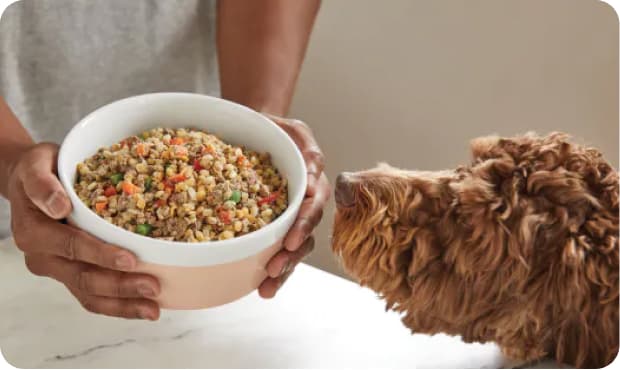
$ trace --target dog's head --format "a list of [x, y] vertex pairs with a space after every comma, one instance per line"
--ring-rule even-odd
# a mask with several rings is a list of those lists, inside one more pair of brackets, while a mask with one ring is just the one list
[[[345, 269], [361, 283], [378, 292], [386, 301], [388, 307], [405, 313], [404, 323], [414, 330], [427, 333], [443, 332], [462, 335], [465, 340], [486, 340], [520, 331], [536, 333], [550, 316], [596, 304], [589, 297], [595, 291], [604, 300], [618, 298], [618, 174], [596, 150], [570, 143], [565, 135], [555, 133], [545, 137], [529, 134], [513, 138], [485, 137], [472, 141], [472, 162], [455, 170], [435, 172], [406, 171], [383, 165], [371, 170], [341, 174], [336, 181], [336, 213], [332, 248], [340, 258]], [[562, 335], [560, 326], [544, 335]]]
[[449, 185], [456, 177], [455, 171], [433, 172], [404, 171], [381, 163], [377, 168], [355, 173], [342, 173], [337, 177], [335, 195], [337, 207], [332, 247], [341, 258], [343, 265], [348, 272], [359, 280], [362, 285], [366, 285], [378, 292], [388, 300], [389, 306], [401, 303], [411, 295], [411, 279], [417, 270], [425, 267], [431, 261], [437, 257], [440, 250], [435, 244], [434, 229], [449, 208], [453, 199], [449, 191]]

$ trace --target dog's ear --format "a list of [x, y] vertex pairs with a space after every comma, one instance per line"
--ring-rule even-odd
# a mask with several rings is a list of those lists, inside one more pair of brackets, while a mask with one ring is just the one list
[[492, 135], [490, 136], [479, 137], [470, 141], [470, 148], [473, 162], [482, 161], [490, 158], [492, 153], [496, 152], [501, 139], [498, 135]]
[[[510, 138], [506, 138], [495, 135], [481, 137], [474, 139], [470, 142], [471, 151], [474, 163], [478, 162], [482, 162], [489, 159], [502, 158], [516, 158], [533, 143], [540, 140], [539, 136], [534, 132], [527, 132], [526, 134]], [[557, 133], [552, 138], [556, 138], [564, 137], [563, 134]]]
[[378, 162], [376, 166], [377, 169], [385, 170], [389, 170], [395, 168], [386, 162]]

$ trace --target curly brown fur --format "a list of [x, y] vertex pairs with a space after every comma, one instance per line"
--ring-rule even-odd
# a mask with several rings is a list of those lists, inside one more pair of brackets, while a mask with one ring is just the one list
[[351, 175], [349, 180], [356, 202], [350, 207], [338, 206], [334, 228], [333, 247], [347, 271], [386, 300], [388, 308], [404, 313], [402, 322], [413, 331], [432, 334], [441, 332], [461, 336], [466, 341], [495, 341], [509, 358], [526, 362], [550, 355], [559, 362], [579, 367], [602, 367], [612, 361], [618, 351], [618, 297], [619, 293], [618, 216], [618, 174], [597, 150], [570, 143], [566, 134], [554, 133], [543, 138], [532, 134], [511, 138], [487, 137], [472, 141], [473, 162], [454, 171], [426, 172], [398, 170], [385, 165]]

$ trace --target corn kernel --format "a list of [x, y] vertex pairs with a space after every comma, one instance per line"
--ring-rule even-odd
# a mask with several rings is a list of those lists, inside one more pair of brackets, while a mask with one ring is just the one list
[[186, 186], [185, 182], [182, 182], [175, 184], [175, 191], [177, 192], [181, 192], [186, 190], [187, 188], [187, 184]]
[[242, 230], [243, 226], [242, 222], [240, 221], [235, 221], [233, 225], [234, 231], [239, 232]]
[[135, 165], [136, 171], [139, 173], [147, 173], [148, 171], [148, 167], [146, 163], [139, 163]]
[[202, 213], [204, 217], [209, 217], [213, 215], [213, 209], [209, 208], [207, 208], [203, 210]]
[[140, 197], [137, 201], [136, 204], [136, 206], [140, 209], [144, 209], [146, 204], [144, 199]]
[[232, 231], [226, 230], [219, 234], [219, 240], [223, 240], [230, 239], [234, 237], [234, 233]]
[[198, 191], [196, 193], [196, 200], [199, 201], [203, 201], [205, 198], [206, 197], [206, 193], [204, 187], [200, 187]]
[[255, 216], [257, 216], [259, 211], [259, 209], [256, 205], [252, 205], [254, 206], [251, 206], [250, 211], [250, 215]]

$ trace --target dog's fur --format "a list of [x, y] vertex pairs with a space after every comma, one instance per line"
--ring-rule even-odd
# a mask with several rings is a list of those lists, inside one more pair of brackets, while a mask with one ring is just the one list
[[464, 341], [495, 341], [509, 359], [527, 362], [551, 355], [559, 362], [579, 367], [602, 367], [614, 359], [618, 351], [619, 329], [618, 325], [619, 267], [618, 240], [618, 174], [597, 150], [571, 143], [566, 135], [557, 132], [542, 138], [532, 133], [513, 138], [485, 137], [472, 141], [473, 162], [453, 171], [431, 172], [405, 171], [382, 165], [375, 169], [354, 174], [352, 182], [356, 201], [352, 207], [338, 207], [334, 228], [333, 247], [347, 271], [365, 285], [376, 291], [388, 303], [386, 307], [403, 313], [403, 323], [413, 331], [432, 334], [441, 332], [461, 336]]

